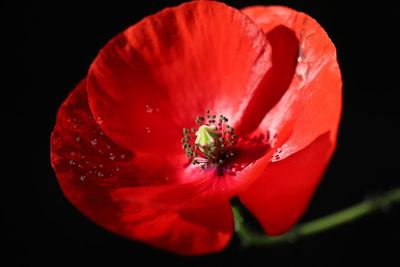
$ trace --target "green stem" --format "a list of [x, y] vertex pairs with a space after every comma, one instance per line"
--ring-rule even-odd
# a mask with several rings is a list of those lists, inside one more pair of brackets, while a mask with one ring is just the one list
[[238, 207], [233, 206], [233, 211], [235, 219], [235, 230], [237, 234], [241, 239], [244, 246], [265, 246], [288, 242], [290, 243], [300, 238], [309, 236], [335, 228], [343, 224], [350, 222], [379, 210], [384, 210], [394, 204], [400, 204], [400, 188], [397, 188], [377, 197], [369, 199], [350, 207], [318, 219], [300, 225], [290, 232], [279, 236], [270, 237], [263, 234], [259, 234], [254, 232], [246, 225]]

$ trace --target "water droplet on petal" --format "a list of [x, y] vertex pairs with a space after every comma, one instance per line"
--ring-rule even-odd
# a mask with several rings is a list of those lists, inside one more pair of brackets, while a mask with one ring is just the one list
[[75, 161], [71, 160], [69, 160], [69, 164], [70, 166], [74, 166], [76, 164]]
[[303, 61], [299, 61], [296, 68], [296, 75], [303, 79], [303, 80], [307, 78], [307, 77], [309, 66], [308, 62]]
[[125, 153], [124, 155], [123, 153], [120, 157], [121, 159], [125, 159], [126, 157]]
[[98, 177], [104, 177], [104, 174], [103, 173], [99, 171], [98, 174], [97, 172]]
[[116, 157], [114, 153], [109, 153], [109, 159], [111, 160], [115, 160]]
[[153, 112], [153, 108], [151, 106], [147, 105], [146, 104], [145, 111], [148, 113], [152, 113]]
[[75, 152], [71, 152], [70, 155], [73, 156], [75, 155]]
[[145, 127], [145, 129], [148, 134], [151, 133], [151, 129], [149, 127]]
[[93, 139], [90, 141], [93, 146], [97, 145], [98, 142], [97, 139]]
[[115, 168], [116, 171], [120, 171], [120, 169], [118, 166], [116, 167]]
[[103, 168], [103, 164], [99, 164], [99, 168]]
[[102, 124], [103, 123], [103, 119], [101, 117], [97, 117], [96, 120], [96, 121], [98, 124]]
[[87, 178], [86, 177], [85, 175], [81, 175], [79, 179], [82, 181], [83, 181]]
[[80, 138], [82, 137], [78, 136], [74, 139], [78, 142], [82, 139]]

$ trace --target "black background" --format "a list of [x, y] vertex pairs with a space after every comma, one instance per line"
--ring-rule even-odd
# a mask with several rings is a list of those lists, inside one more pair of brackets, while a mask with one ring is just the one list
[[[91, 62], [99, 50], [110, 38], [149, 14], [179, 3], [179, 1], [119, 1], [78, 2], [64, 1], [12, 3], [2, 2], [1, 14], [2, 44], [12, 48], [3, 50], [3, 57], [11, 56], [10, 63], [1, 63], [12, 73], [3, 77], [1, 102], [3, 146], [10, 149], [2, 152], [9, 161], [3, 161], [1, 200], [2, 232], [0, 239], [3, 244], [1, 260], [8, 262], [5, 266], [23, 265], [41, 266], [45, 265], [92, 266], [107, 264], [111, 266], [173, 265], [216, 266], [296, 266], [306, 264], [310, 266], [325, 266], [376, 261], [385, 266], [393, 259], [399, 262], [400, 230], [400, 207], [395, 207], [326, 233], [279, 247], [240, 250], [237, 238], [233, 239], [229, 247], [221, 253], [198, 257], [179, 257], [112, 234], [96, 226], [77, 211], [63, 196], [49, 162], [49, 138], [58, 108], [69, 92], [85, 76]], [[275, 4], [286, 5], [307, 13], [318, 20], [336, 45], [344, 83], [344, 107], [337, 151], [302, 221], [306, 221], [340, 209], [399, 185], [398, 166], [399, 136], [399, 100], [397, 96], [399, 76], [399, 41], [396, 40], [399, 10], [387, 1], [374, 1], [374, 5], [363, 1], [358, 3], [334, 1], [231, 1], [230, 5], [238, 8], [253, 4]]]

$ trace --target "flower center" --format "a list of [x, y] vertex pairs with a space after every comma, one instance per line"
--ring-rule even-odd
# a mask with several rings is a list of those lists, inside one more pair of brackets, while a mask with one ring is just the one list
[[218, 119], [216, 119], [216, 115], [211, 115], [208, 109], [205, 116], [197, 116], [195, 121], [199, 127], [198, 129], [194, 128], [190, 129], [186, 128], [183, 129], [182, 147], [185, 151], [188, 158], [192, 160], [192, 165], [199, 165], [202, 170], [213, 164], [220, 166], [227, 162], [230, 158], [234, 156], [234, 152], [232, 150], [233, 146], [237, 143], [237, 134], [234, 133], [234, 128], [228, 125], [228, 120], [224, 115], [220, 115]]

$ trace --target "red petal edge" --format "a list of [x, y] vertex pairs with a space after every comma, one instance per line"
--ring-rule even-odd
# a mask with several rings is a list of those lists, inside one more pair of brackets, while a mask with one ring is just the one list
[[294, 74], [297, 62], [298, 48], [299, 41], [293, 31], [283, 26], [278, 26], [266, 34], [272, 51], [272, 69], [266, 74], [261, 82], [255, 90], [251, 92], [250, 97], [244, 100], [242, 104], [245, 107], [236, 127], [237, 131], [241, 135], [247, 134], [253, 132], [271, 109], [281, 98], [288, 88]]
[[165, 249], [183, 255], [195, 255], [219, 251], [228, 244], [233, 230], [233, 221], [230, 207], [228, 201], [215, 203], [210, 207], [204, 205], [195, 209], [163, 209], [134, 202], [119, 194], [117, 199], [115, 193], [120, 187], [167, 183], [164, 176], [170, 172], [163, 167], [162, 160], [158, 161], [155, 155], [148, 159], [145, 155], [135, 154], [120, 147], [108, 138], [92, 118], [87, 101], [86, 82], [82, 81], [72, 92], [60, 108], [57, 117], [57, 121], [51, 137], [51, 162], [62, 190], [75, 207], [96, 223], [113, 232], [123, 236], [142, 241], [153, 246]]
[[241, 11], [249, 16], [255, 23], [259, 24], [267, 36], [278, 27], [285, 27], [293, 32], [299, 41], [297, 64], [295, 69], [295, 73], [289, 87], [278, 103], [269, 111], [259, 127], [263, 131], [268, 130], [272, 133], [276, 132], [275, 128], [287, 120], [295, 120], [296, 122], [291, 138], [282, 148], [280, 158], [282, 159], [304, 148], [320, 135], [326, 132], [330, 132], [330, 142], [335, 145], [337, 137], [342, 105], [342, 84], [340, 71], [337, 60], [335, 47], [325, 31], [312, 17], [283, 6], [255, 6], [246, 8]]

